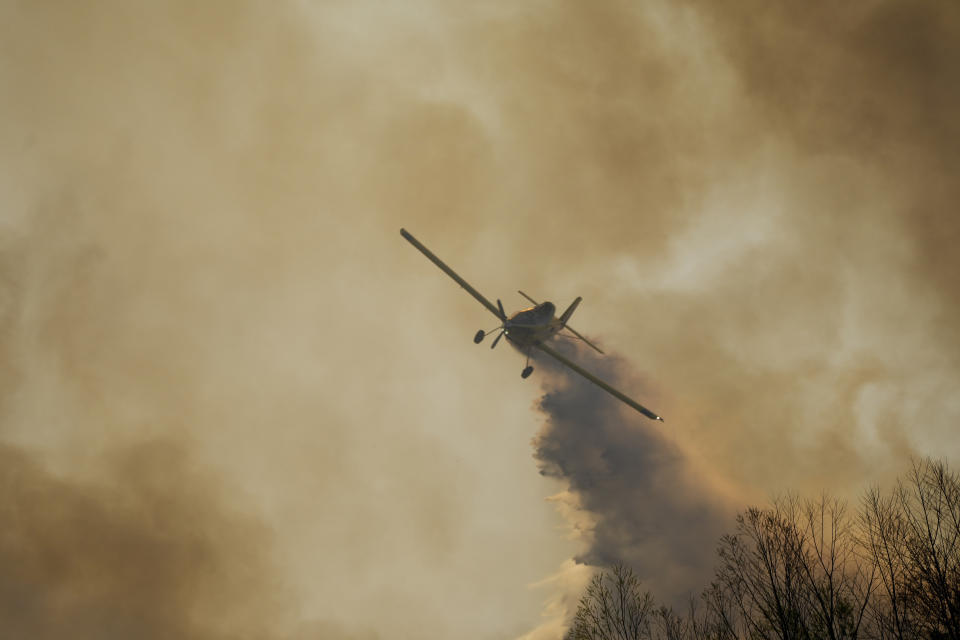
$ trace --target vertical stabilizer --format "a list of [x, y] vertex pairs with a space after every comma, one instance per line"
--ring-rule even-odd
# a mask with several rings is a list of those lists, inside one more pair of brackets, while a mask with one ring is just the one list
[[565, 326], [569, 319], [572, 315], [581, 301], [582, 301], [582, 297], [578, 296], [573, 302], [563, 313], [560, 318], [561, 322]]

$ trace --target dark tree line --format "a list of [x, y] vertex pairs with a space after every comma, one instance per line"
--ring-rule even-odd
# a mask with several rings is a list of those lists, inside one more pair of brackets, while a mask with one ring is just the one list
[[651, 593], [644, 590], [632, 570], [620, 564], [596, 576], [583, 596], [566, 637], [570, 640], [880, 640], [960, 640], [960, 478], [942, 462], [917, 462], [889, 493], [875, 488], [866, 492], [857, 511], [852, 511], [845, 502], [823, 495], [816, 499], [781, 498], [765, 509], [751, 508], [737, 516], [735, 530], [720, 540], [715, 578], [684, 613], [657, 606]]

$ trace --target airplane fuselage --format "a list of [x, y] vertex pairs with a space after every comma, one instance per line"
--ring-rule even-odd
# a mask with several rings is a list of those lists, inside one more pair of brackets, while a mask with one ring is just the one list
[[556, 307], [552, 302], [542, 302], [536, 306], [516, 312], [504, 322], [504, 333], [508, 340], [522, 348], [548, 340], [563, 328], [563, 322], [555, 316]]

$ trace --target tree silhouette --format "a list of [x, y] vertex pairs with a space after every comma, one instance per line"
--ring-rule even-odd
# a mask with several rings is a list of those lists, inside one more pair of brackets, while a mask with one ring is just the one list
[[899, 481], [891, 495], [885, 496], [876, 488], [869, 490], [864, 498], [861, 516], [862, 542], [881, 578], [883, 596], [873, 606], [874, 617], [886, 636], [899, 639], [916, 637], [960, 639], [960, 478], [943, 463], [926, 460], [914, 464], [904, 480]]
[[641, 592], [641, 582], [632, 569], [622, 564], [616, 564], [609, 570], [595, 575], [581, 599], [572, 624], [565, 637], [568, 640], [637, 640], [650, 638], [654, 607], [653, 598], [649, 592]]
[[801, 501], [794, 497], [780, 498], [768, 509], [750, 509], [738, 517], [735, 533], [723, 536], [718, 552], [720, 562], [714, 581], [704, 594], [710, 612], [715, 618], [719, 634], [728, 638], [755, 637], [800, 640], [808, 638], [849, 639], [858, 637], [874, 585], [873, 570], [859, 561], [845, 504], [824, 495], [817, 501]]

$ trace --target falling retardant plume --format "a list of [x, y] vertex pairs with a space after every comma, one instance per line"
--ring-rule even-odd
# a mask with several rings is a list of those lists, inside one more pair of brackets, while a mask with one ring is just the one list
[[[601, 568], [622, 561], [632, 566], [645, 583], [662, 601], [680, 606], [708, 580], [712, 567], [715, 543], [730, 523], [732, 511], [722, 493], [711, 487], [705, 476], [698, 471], [681, 448], [662, 433], [670, 425], [649, 420], [577, 374], [538, 358], [539, 372], [546, 392], [538, 404], [547, 421], [533, 442], [541, 473], [567, 483], [575, 509], [587, 512], [589, 530], [581, 533], [587, 547], [575, 558], [576, 562]], [[557, 347], [614, 386], [645, 402], [652, 397], [651, 386], [617, 355], [597, 356], [584, 346], [558, 343]]]

